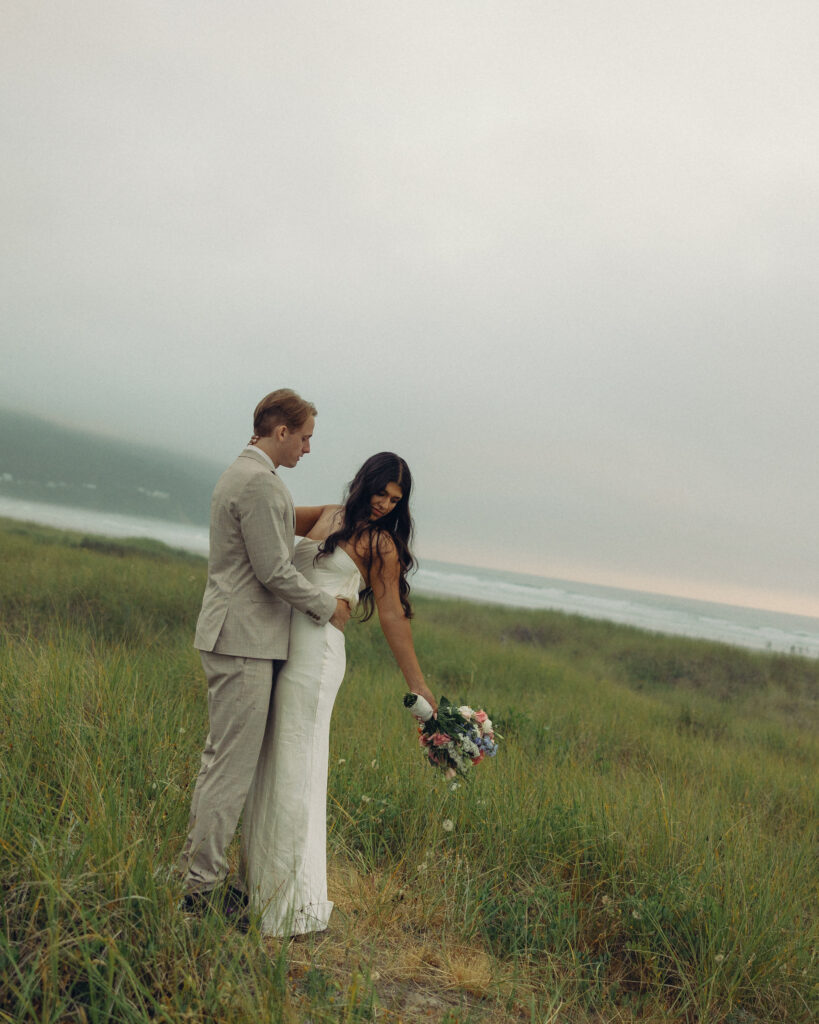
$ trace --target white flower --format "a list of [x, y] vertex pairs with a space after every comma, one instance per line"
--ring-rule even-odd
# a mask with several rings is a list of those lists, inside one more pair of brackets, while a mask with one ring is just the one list
[[454, 749], [450, 752], [453, 762], [455, 763], [456, 767], [462, 770], [472, 763], [470, 759], [464, 758], [459, 750]]
[[361, 802], [368, 803], [371, 801], [371, 797], [367, 795], [362, 795], [361, 798]]
[[715, 962], [717, 963], [721, 963], [723, 962], [725, 958], [724, 954], [719, 953], [715, 955]]
[[378, 767], [378, 763], [376, 758], [371, 761], [371, 769], [372, 767], [374, 769]]
[[472, 708], [468, 706], [461, 706], [457, 709], [463, 717], [467, 720], [471, 720], [474, 714], [474, 712]]
[[488, 735], [492, 733], [493, 729], [493, 724], [491, 719], [487, 718], [481, 725], [481, 730], [483, 735]]
[[340, 767], [340, 765], [344, 765], [346, 763], [346, 759], [342, 757], [338, 759], [337, 763]]
[[449, 832], [453, 831], [454, 827], [454, 822], [450, 819], [444, 819], [442, 822], [442, 828], [445, 832]]

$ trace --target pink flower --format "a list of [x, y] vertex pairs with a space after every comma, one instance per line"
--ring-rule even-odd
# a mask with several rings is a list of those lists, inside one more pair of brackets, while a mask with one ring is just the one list
[[474, 712], [474, 718], [478, 723], [482, 723], [486, 721], [488, 717], [485, 711], [479, 710]]
[[437, 732], [431, 736], [432, 743], [436, 747], [440, 747], [444, 746], [452, 740], [446, 733]]
[[429, 737], [424, 733], [419, 734], [419, 744], [424, 747], [428, 746], [430, 742]]

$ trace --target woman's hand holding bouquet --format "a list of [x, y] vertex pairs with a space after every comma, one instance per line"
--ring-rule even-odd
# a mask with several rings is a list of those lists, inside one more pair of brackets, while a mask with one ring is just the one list
[[497, 752], [497, 744], [492, 722], [485, 711], [477, 710], [465, 705], [457, 707], [442, 695], [435, 718], [429, 702], [417, 694], [409, 693], [404, 696], [404, 704], [418, 721], [419, 743], [424, 749], [429, 763], [443, 770], [447, 779], [452, 779], [457, 775], [465, 777], [469, 771], [486, 757], [494, 757]]

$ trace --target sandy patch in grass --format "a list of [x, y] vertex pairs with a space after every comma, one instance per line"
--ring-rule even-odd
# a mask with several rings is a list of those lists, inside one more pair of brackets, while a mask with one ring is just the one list
[[[392, 875], [373, 873], [359, 875], [352, 866], [335, 864], [330, 868], [328, 889], [336, 907], [327, 932], [288, 941], [288, 973], [295, 1003], [302, 1003], [320, 977], [326, 1001], [331, 995], [347, 1006], [352, 988], [362, 991], [372, 988], [377, 1020], [401, 1022], [466, 1021], [483, 1024], [531, 1020], [527, 988], [479, 945], [464, 946], [444, 937], [444, 906], [430, 906]], [[281, 953], [282, 941], [270, 939], [264, 941], [272, 958]]]

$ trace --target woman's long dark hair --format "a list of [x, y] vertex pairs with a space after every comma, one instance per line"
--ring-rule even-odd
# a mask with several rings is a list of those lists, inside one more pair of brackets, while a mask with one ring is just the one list
[[[365, 561], [369, 573], [375, 564], [384, 563], [379, 544], [385, 534], [393, 540], [399, 561], [399, 595], [405, 616], [410, 619], [413, 613], [409, 600], [410, 587], [405, 576], [416, 564], [410, 550], [414, 527], [409, 508], [412, 480], [408, 465], [403, 459], [391, 452], [381, 452], [367, 459], [348, 486], [343, 509], [343, 521], [339, 529], [328, 536], [320, 546], [318, 557], [332, 553], [341, 541], [355, 542], [365, 535], [369, 546]], [[384, 491], [389, 483], [397, 483], [402, 490], [402, 498], [389, 513], [376, 520], [371, 520], [370, 498]], [[374, 603], [372, 588], [368, 586], [361, 594], [360, 605], [364, 612], [362, 621], [366, 621], [373, 615]]]

